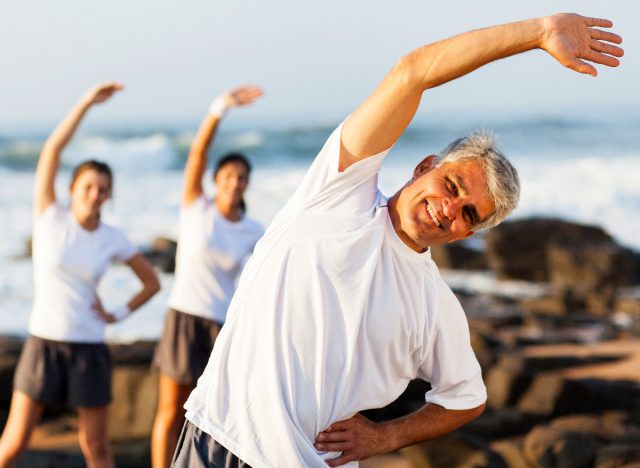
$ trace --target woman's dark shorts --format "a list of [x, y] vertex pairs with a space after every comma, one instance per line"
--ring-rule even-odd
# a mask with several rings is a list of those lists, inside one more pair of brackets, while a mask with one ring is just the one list
[[50, 405], [62, 404], [72, 407], [95, 407], [108, 405], [111, 401], [111, 380], [112, 364], [107, 346], [103, 343], [73, 343], [48, 340], [33, 336], [29, 336], [24, 344], [14, 377], [14, 390], [21, 392], [40, 402]]
[[211, 467], [220, 468], [252, 468], [221, 445], [209, 435], [201, 430], [188, 420], [186, 420], [179, 438], [171, 467], [174, 468], [207, 468]]
[[178, 311], [170, 308], [166, 316], [163, 333], [158, 343], [153, 360], [153, 366], [159, 369], [161, 373], [175, 380], [182, 385], [195, 385], [205, 368], [217, 337], [223, 324], [200, 317]]

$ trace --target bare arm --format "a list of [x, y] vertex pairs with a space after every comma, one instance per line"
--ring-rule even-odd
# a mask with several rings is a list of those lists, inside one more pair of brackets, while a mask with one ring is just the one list
[[[132, 297], [126, 305], [128, 311], [133, 312], [145, 303], [160, 290], [160, 284], [157, 276], [151, 264], [145, 258], [142, 254], [136, 254], [125, 263], [131, 268], [142, 284], [142, 289]], [[102, 306], [101, 302], [98, 299], [94, 305], [94, 309], [99, 317], [108, 323], [113, 323], [124, 317], [118, 317], [117, 314], [106, 311]]]
[[317, 450], [343, 452], [340, 457], [326, 461], [332, 467], [343, 465], [351, 461], [363, 460], [379, 454], [387, 453], [407, 446], [442, 436], [462, 426], [479, 416], [484, 410], [484, 405], [468, 410], [448, 410], [438, 405], [428, 404], [419, 410], [407, 416], [383, 423], [376, 423], [359, 414], [349, 419], [332, 424], [328, 429], [318, 434], [315, 445]]
[[596, 76], [596, 69], [586, 61], [613, 67], [617, 66], [624, 51], [610, 43], [621, 44], [621, 36], [595, 28], [609, 28], [613, 24], [608, 20], [584, 17], [573, 14], [561, 14], [539, 19], [534, 19], [476, 30], [419, 48], [402, 58], [366, 100], [346, 121], [342, 133], [342, 145], [340, 159], [340, 170], [344, 170], [359, 160], [386, 150], [397, 141], [412, 119], [419, 105], [423, 92], [467, 74], [488, 63], [533, 49], [542, 48], [563, 65], [578, 72]]
[[122, 84], [110, 82], [97, 85], [87, 91], [58, 125], [46, 141], [41, 152], [36, 170], [34, 193], [34, 211], [36, 215], [40, 214], [52, 203], [56, 201], [55, 188], [55, 177], [58, 170], [61, 153], [73, 136], [87, 111], [95, 104], [103, 102], [110, 98], [113, 94], [123, 88]]
[[183, 205], [187, 206], [197, 199], [203, 193], [202, 180], [207, 166], [208, 152], [224, 112], [232, 107], [249, 105], [262, 95], [261, 89], [255, 86], [244, 86], [226, 92], [217, 97], [211, 107], [211, 111], [205, 116], [191, 145], [184, 173], [184, 180]]

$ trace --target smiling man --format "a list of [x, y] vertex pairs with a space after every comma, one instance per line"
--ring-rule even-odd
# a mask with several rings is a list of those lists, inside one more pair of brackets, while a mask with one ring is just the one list
[[[487, 63], [531, 49], [542, 48], [562, 64], [578, 72], [596, 75], [595, 68], [583, 60], [616, 67], [621, 37], [598, 28], [610, 28], [610, 21], [571, 15], [558, 15], [473, 31], [417, 49], [400, 60], [373, 93], [328, 139], [295, 193], [273, 221], [244, 270], [222, 330], [205, 371], [186, 405], [188, 419], [178, 444], [173, 466], [218, 466], [289, 467], [356, 466], [359, 460], [443, 435], [474, 419], [483, 411], [486, 395], [479, 365], [470, 346], [468, 325], [460, 305], [441, 277], [430, 256], [429, 247], [471, 236], [475, 230], [499, 223], [517, 204], [519, 185], [516, 172], [487, 136], [478, 133], [454, 142], [438, 158], [430, 155], [417, 165], [410, 180], [388, 200], [377, 188], [377, 176], [381, 161], [411, 121], [425, 91], [466, 74]], [[377, 424], [358, 414], [362, 410], [381, 407], [397, 399], [411, 379], [418, 377], [432, 384], [423, 408], [401, 419]]]

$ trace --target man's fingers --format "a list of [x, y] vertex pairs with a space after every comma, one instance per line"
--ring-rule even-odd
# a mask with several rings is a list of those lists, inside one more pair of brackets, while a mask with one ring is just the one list
[[595, 51], [603, 53], [617, 57], [622, 57], [624, 54], [624, 50], [616, 46], [596, 40], [591, 40], [591, 49]]
[[579, 59], [576, 59], [571, 62], [565, 65], [569, 68], [577, 72], [590, 75], [594, 77], [597, 76], [597, 70], [591, 65]]
[[352, 424], [352, 418], [350, 419], [344, 420], [333, 423], [325, 432], [329, 432], [342, 431], [346, 430], [350, 428]]
[[318, 451], [327, 452], [345, 452], [349, 450], [353, 449], [353, 443], [345, 441], [338, 441], [340, 442], [320, 443], [316, 443], [315, 447]]
[[613, 67], [617, 67], [620, 63], [618, 59], [609, 55], [604, 54], [594, 51], [592, 51], [584, 56], [585, 59], [595, 63], [607, 66]]
[[616, 34], [607, 31], [603, 31], [598, 29], [590, 29], [590, 35], [593, 39], [605, 41], [617, 44], [622, 44], [622, 37]]
[[331, 441], [332, 442], [339, 441], [343, 441], [347, 440], [348, 433], [344, 431], [334, 431], [332, 432], [325, 432], [319, 433], [316, 439], [317, 442], [322, 443]]
[[592, 26], [609, 28], [613, 26], [613, 24], [610, 20], [598, 18], [585, 17], [587, 18], [585, 18], [587, 26], [594, 27]]
[[341, 456], [333, 459], [326, 460], [327, 465], [331, 467], [338, 467], [347, 464], [348, 462], [356, 460], [354, 456], [349, 453], [343, 453]]

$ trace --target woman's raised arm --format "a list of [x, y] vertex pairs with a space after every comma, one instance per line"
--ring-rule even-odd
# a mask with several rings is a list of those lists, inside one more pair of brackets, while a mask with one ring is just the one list
[[34, 194], [34, 214], [39, 215], [52, 203], [56, 201], [55, 186], [55, 177], [58, 170], [61, 153], [72, 137], [87, 111], [95, 104], [105, 102], [116, 92], [123, 89], [123, 85], [115, 82], [109, 82], [94, 86], [86, 92], [57, 126], [46, 141], [40, 155], [36, 171]]
[[203, 193], [202, 179], [207, 167], [207, 155], [219, 124], [226, 111], [234, 107], [248, 105], [252, 103], [262, 95], [262, 90], [256, 86], [243, 86], [224, 92], [213, 101], [207, 114], [201, 124], [191, 145], [187, 162], [185, 167], [184, 178], [183, 205], [187, 206], [196, 200]]

